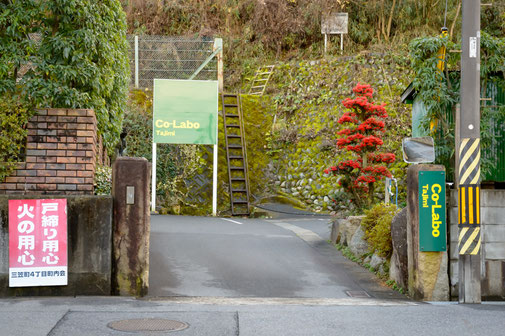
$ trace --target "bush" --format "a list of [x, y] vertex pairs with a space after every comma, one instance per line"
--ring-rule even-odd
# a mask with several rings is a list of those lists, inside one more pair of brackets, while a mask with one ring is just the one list
[[365, 232], [365, 239], [368, 243], [371, 251], [383, 257], [389, 258], [392, 252], [391, 223], [393, 218], [398, 211], [397, 207], [393, 204], [382, 204], [375, 205], [375, 206], [369, 210], [365, 211], [365, 218], [363, 219], [361, 224]]
[[128, 54], [128, 43], [126, 37], [126, 19], [119, 0], [93, 1], [76, 0], [56, 1], [44, 1], [27, 0], [23, 1], [0, 1], [0, 92], [18, 93], [25, 100], [37, 107], [72, 108], [92, 108], [96, 114], [99, 131], [107, 148], [112, 149], [119, 138], [130, 78]]
[[26, 136], [26, 125], [33, 112], [19, 100], [5, 94], [0, 96], [0, 182], [10, 175], [14, 168], [16, 162], [22, 160], [22, 153], [24, 153]]
[[110, 167], [106, 166], [97, 165], [95, 172], [94, 187], [94, 195], [110, 195], [112, 187], [112, 170]]

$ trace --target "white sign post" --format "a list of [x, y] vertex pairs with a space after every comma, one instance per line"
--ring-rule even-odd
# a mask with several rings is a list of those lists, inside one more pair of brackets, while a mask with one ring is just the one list
[[321, 33], [325, 35], [324, 44], [324, 53], [326, 54], [327, 50], [327, 46], [328, 42], [327, 37], [328, 34], [340, 34], [341, 37], [340, 42], [340, 48], [343, 52], [343, 40], [344, 34], [348, 34], [348, 13], [330, 13], [326, 15], [323, 15], [322, 19], [321, 28]]
[[181, 80], [155, 79], [153, 97], [153, 123], [152, 184], [152, 211], [155, 211], [156, 203], [156, 143], [183, 144], [202, 144], [213, 145], [214, 156], [213, 173], [213, 215], [217, 215], [217, 185], [218, 139], [218, 81]]

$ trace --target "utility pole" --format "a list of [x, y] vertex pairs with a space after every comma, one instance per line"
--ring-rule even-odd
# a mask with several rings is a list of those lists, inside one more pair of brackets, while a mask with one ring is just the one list
[[461, 111], [459, 121], [459, 139], [456, 147], [459, 153], [458, 165], [459, 221], [459, 303], [481, 303], [481, 236], [480, 203], [480, 4], [480, 0], [462, 0], [462, 43], [461, 66], [461, 89], [460, 93]]

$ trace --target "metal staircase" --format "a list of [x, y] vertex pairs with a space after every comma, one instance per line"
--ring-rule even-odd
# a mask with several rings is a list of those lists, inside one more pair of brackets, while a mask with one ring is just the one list
[[249, 189], [247, 165], [247, 161], [246, 144], [244, 135], [243, 124], [240, 105], [240, 96], [236, 94], [223, 94], [222, 99], [224, 131], [226, 147], [228, 170], [230, 193], [231, 213], [235, 216], [250, 214], [249, 199]]
[[253, 95], [257, 95], [262, 96], [264, 93], [269, 80], [270, 80], [272, 74], [275, 66], [273, 65], [266, 65], [268, 66], [259, 67], [256, 72], [254, 77], [248, 94]]

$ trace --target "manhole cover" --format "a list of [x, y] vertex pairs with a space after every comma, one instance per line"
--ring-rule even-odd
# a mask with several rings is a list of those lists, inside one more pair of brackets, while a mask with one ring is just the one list
[[365, 291], [346, 291], [346, 293], [349, 297], [356, 298], [370, 298], [371, 296]]
[[186, 323], [182, 322], [173, 320], [161, 319], [149, 318], [151, 319], [133, 319], [114, 321], [109, 323], [108, 326], [109, 328], [120, 331], [130, 332], [157, 331], [179, 331], [187, 328], [190, 326]]

